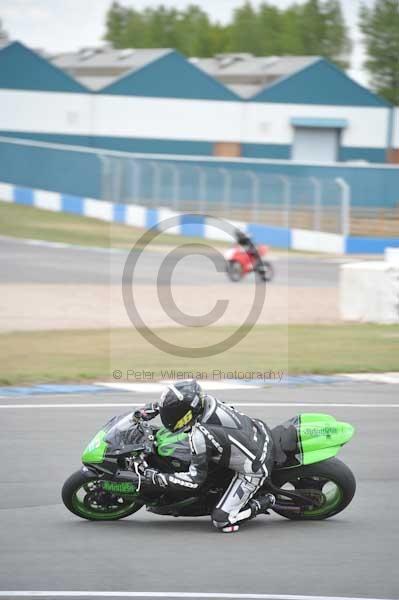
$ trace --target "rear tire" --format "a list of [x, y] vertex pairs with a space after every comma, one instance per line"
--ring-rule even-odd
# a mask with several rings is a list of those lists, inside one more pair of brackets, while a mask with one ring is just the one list
[[[72, 474], [65, 482], [62, 489], [62, 499], [64, 504], [69, 511], [78, 516], [85, 519], [95, 521], [104, 521], [117, 520], [128, 516], [138, 511], [143, 505], [125, 497], [118, 497], [114, 494], [107, 494], [101, 491], [96, 491], [96, 484], [100, 479], [94, 475], [89, 478], [79, 470]], [[104, 504], [96, 500], [96, 493], [101, 498], [100, 493], [107, 500]]]
[[237, 282], [241, 280], [243, 276], [243, 269], [241, 264], [237, 261], [228, 261], [226, 267], [227, 274], [230, 280], [234, 282]]
[[[286, 518], [293, 520], [322, 520], [333, 516], [341, 512], [349, 505], [353, 498], [356, 490], [356, 481], [352, 472], [348, 466], [340, 460], [336, 458], [332, 458], [325, 461], [296, 468], [275, 471], [272, 476], [273, 483], [279, 487], [283, 487], [286, 483], [291, 483], [299, 492], [301, 488], [308, 489], [312, 486], [312, 477], [315, 490], [319, 490], [325, 479], [324, 488], [322, 490], [325, 500], [323, 505], [312, 510], [307, 510], [300, 514], [298, 514], [278, 509], [275, 509], [275, 512]], [[332, 484], [334, 487], [326, 492], [324, 490], [327, 484]]]
[[271, 263], [266, 261], [262, 261], [262, 263], [258, 268], [258, 273], [261, 279], [266, 282], [271, 282], [274, 277], [274, 269]]

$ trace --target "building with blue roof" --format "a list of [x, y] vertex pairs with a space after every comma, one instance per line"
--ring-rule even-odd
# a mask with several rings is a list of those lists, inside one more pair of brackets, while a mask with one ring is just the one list
[[191, 63], [177, 51], [171, 50], [136, 70], [129, 71], [97, 92], [108, 95], [138, 96], [152, 98], [171, 98], [187, 100], [230, 101], [238, 101], [239, 97], [227, 87], [222, 84], [217, 80], [211, 77]]
[[[395, 110], [385, 100], [358, 84], [336, 67], [320, 57], [254, 57], [248, 54], [221, 55], [208, 59], [188, 59], [172, 49], [135, 49], [91, 48], [47, 58], [16, 41], [0, 49], [0, 136], [73, 146], [141, 153], [237, 159], [232, 167], [293, 176], [338, 176], [343, 171], [353, 187], [356, 203], [386, 201], [392, 207], [399, 199], [396, 195], [396, 169], [382, 178], [375, 168], [365, 177], [367, 166], [399, 161], [399, 118], [395, 119]], [[0, 145], [0, 180], [38, 188], [98, 197], [101, 193], [100, 164], [95, 155], [75, 154], [49, 148], [36, 149], [8, 144], [3, 141]], [[250, 159], [265, 159], [263, 163], [254, 164]]]
[[87, 89], [65, 72], [24, 45], [17, 41], [11, 42], [0, 49], [0, 89], [50, 92], [73, 93], [86, 93]]
[[[53, 57], [51, 62], [18, 42], [12, 42], [0, 50], [0, 102], [7, 105], [0, 120], [0, 134], [37, 140], [135, 152], [220, 156], [292, 160], [305, 163], [332, 163], [346, 161], [386, 162], [394, 142], [394, 112], [389, 103], [354, 81], [338, 68], [321, 57], [254, 57], [248, 54], [221, 55], [210, 59], [188, 59], [172, 49], [137, 49], [89, 48]], [[22, 89], [27, 94], [21, 98]]]

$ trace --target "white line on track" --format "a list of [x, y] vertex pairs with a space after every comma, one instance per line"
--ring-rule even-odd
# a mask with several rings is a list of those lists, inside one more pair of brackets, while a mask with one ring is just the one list
[[[364, 403], [291, 403], [284, 402], [264, 403], [249, 402], [240, 403], [232, 402], [233, 407], [309, 407], [319, 408], [321, 407], [328, 408], [332, 407], [339, 408], [383, 408], [387, 409], [394, 408], [399, 408], [399, 403], [395, 404], [379, 403], [370, 404]], [[41, 409], [52, 408], [104, 408], [121, 407], [130, 408], [143, 406], [143, 403], [81, 403], [37, 404], [32, 403], [28, 404], [0, 404], [0, 409], [24, 409], [37, 408]]]
[[86, 591], [0, 591], [0, 597], [27, 597], [32, 598], [36, 597], [49, 598], [86, 598], [90, 597], [125, 598], [187, 598], [228, 599], [251, 600], [384, 600], [374, 598], [321, 596], [295, 595], [267, 594], [248, 594], [230, 593], [164, 592], [138, 592]]

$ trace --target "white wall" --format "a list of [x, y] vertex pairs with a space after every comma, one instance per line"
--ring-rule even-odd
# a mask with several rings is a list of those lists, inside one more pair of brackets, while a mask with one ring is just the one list
[[0, 130], [42, 133], [51, 133], [83, 135], [89, 135], [91, 128], [91, 106], [93, 97], [85, 94], [19, 91], [11, 90], [0, 90]]
[[0, 90], [0, 130], [56, 134], [151, 138], [175, 140], [220, 141], [240, 141], [242, 134], [243, 105], [238, 102], [202, 101], [113, 96], [97, 96], [85, 94], [39, 92]]
[[386, 108], [351, 107], [284, 104], [273, 103], [269, 104], [249, 103], [247, 107], [247, 113], [245, 121], [244, 141], [255, 143], [270, 144], [275, 143], [291, 145], [293, 141], [294, 129], [291, 124], [291, 118], [313, 118], [344, 119], [348, 121], [348, 126], [342, 133], [341, 145], [351, 147], [386, 148], [389, 112]]
[[[262, 144], [292, 144], [294, 132], [291, 122], [291, 118], [331, 118], [346, 119], [349, 123], [342, 136], [341, 146], [376, 148], [386, 148], [389, 111], [385, 108], [373, 108], [250, 103], [152, 98], [80, 94], [0, 90], [0, 130], [44, 133], [149, 138], [175, 140], [242, 142]], [[398, 109], [395, 132], [396, 143], [399, 148], [399, 113]]]
[[243, 104], [238, 102], [207, 101], [191, 100], [112, 96], [97, 96], [95, 103], [95, 131], [97, 135], [182, 140], [208, 141], [208, 140], [232, 142], [240, 141], [242, 134]]
[[352, 321], [386, 323], [399, 323], [398, 305], [399, 301], [399, 266], [395, 266], [383, 261], [368, 261], [364, 262], [341, 265], [340, 272], [340, 313], [342, 319]]

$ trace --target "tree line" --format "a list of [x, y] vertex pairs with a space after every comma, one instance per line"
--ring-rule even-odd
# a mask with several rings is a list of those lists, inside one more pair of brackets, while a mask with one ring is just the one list
[[[325, 57], [342, 68], [349, 66], [352, 43], [339, 0], [308, 0], [302, 4], [293, 4], [286, 9], [280, 8], [265, 1], [257, 8], [248, 1], [234, 11], [230, 22], [224, 25], [212, 20], [200, 6], [193, 4], [182, 10], [161, 5], [140, 11], [132, 7], [123, 6], [115, 0], [107, 13], [105, 38], [116, 48], [158, 48], [165, 47], [177, 49], [186, 56], [209, 57], [216, 54], [234, 52], [247, 52], [259, 56], [282, 55], [317, 55]], [[362, 6], [359, 15], [359, 25], [363, 34], [368, 58], [365, 66], [371, 76], [372, 87], [391, 102], [399, 105], [399, 0], [375, 0], [373, 7]]]
[[111, 42], [115, 48], [138, 47], [148, 48], [155, 47], [166, 47], [175, 48], [187, 56], [209, 57], [219, 53], [238, 52], [248, 52], [257, 56], [280, 55], [322, 55], [336, 63], [345, 66], [350, 48], [350, 40], [339, 0], [309, 0], [302, 5], [295, 4], [284, 10], [265, 2], [256, 8], [248, 1], [234, 11], [231, 22], [225, 25], [212, 21], [206, 12], [198, 5], [191, 5], [182, 10], [160, 6], [141, 11], [123, 6], [114, 1], [107, 15], [105, 39]]

